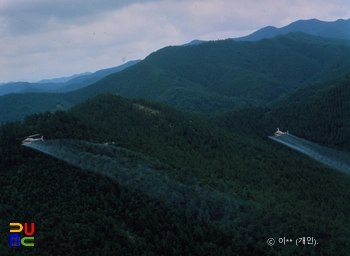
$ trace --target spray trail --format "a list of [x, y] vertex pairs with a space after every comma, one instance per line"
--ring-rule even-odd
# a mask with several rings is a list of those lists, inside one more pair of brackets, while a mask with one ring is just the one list
[[269, 136], [269, 138], [287, 146], [304, 154], [312, 158], [317, 161], [318, 161], [335, 169], [345, 173], [350, 174], [350, 153], [337, 150], [322, 146], [312, 142], [303, 139], [293, 135], [289, 134], [290, 135], [277, 136], [279, 137], [273, 136]]
[[219, 224], [226, 225], [223, 220], [231, 219], [237, 219], [243, 212], [239, 213], [238, 208], [242, 209], [242, 204], [225, 194], [215, 191], [209, 191], [200, 187], [194, 179], [187, 180], [186, 184], [178, 182], [159, 170], [168, 168], [157, 160], [148, 158], [141, 154], [120, 147], [75, 140], [47, 140], [35, 142], [25, 145], [26, 146], [44, 153], [78, 167], [84, 170], [95, 172], [110, 178], [119, 184], [132, 189], [137, 189], [148, 195], [162, 200], [166, 203], [173, 205], [181, 205], [195, 213], [200, 209], [201, 212], [208, 212], [211, 220]]

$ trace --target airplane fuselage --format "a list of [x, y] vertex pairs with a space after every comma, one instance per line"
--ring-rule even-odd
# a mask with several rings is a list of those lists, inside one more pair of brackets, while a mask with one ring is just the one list
[[28, 144], [34, 141], [39, 141], [39, 140], [43, 141], [43, 136], [40, 138], [35, 139], [33, 138], [27, 138], [21, 142], [23, 143], [21, 144]]
[[287, 132], [283, 132], [278, 129], [280, 128], [277, 128], [277, 131], [273, 134], [276, 136], [280, 136], [285, 134], [289, 134], [288, 130]]

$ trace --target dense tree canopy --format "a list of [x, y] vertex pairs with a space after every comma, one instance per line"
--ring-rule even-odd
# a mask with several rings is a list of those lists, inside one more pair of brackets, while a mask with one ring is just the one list
[[[251, 255], [347, 255], [350, 250], [350, 224], [348, 220], [350, 191], [350, 177], [268, 139], [277, 127], [324, 146], [331, 147], [348, 153], [350, 149], [350, 77], [348, 73], [350, 49], [348, 42], [296, 33], [255, 42], [216, 41], [189, 46], [167, 47], [149, 55], [144, 61], [80, 90], [64, 94], [11, 94], [0, 98], [0, 217], [2, 231], [9, 230], [9, 222], [35, 222], [35, 248], [9, 247], [9, 232], [1, 232], [0, 255], [23, 254], [30, 255]], [[44, 141], [34, 142], [31, 147], [19, 145], [24, 137], [36, 133], [43, 134]], [[315, 238], [318, 245], [296, 245], [296, 238]], [[278, 238], [293, 239], [293, 243], [282, 245]], [[267, 238], [275, 238], [275, 246], [267, 245]]]
[[[300, 154], [269, 141], [266, 137], [269, 124], [269, 108], [254, 108], [218, 115], [189, 114], [159, 103], [142, 100], [131, 100], [109, 94], [104, 94], [80, 104], [68, 111], [47, 112], [27, 116], [23, 123], [5, 123], [0, 128], [1, 186], [1, 223], [3, 230], [7, 230], [10, 222], [35, 222], [35, 248], [12, 248], [3, 242], [0, 251], [10, 255], [15, 250], [23, 254], [62, 254], [113, 255], [117, 254], [130, 255], [148, 254], [165, 255], [270, 255], [286, 254], [346, 255], [350, 247], [348, 240], [350, 227], [347, 218], [350, 207], [347, 203], [350, 193], [350, 177], [315, 162]], [[39, 131], [47, 141], [66, 139], [96, 143], [89, 147], [83, 143], [76, 149], [96, 157], [116, 159], [118, 166], [108, 178], [96, 172], [87, 171], [23, 146], [15, 139]], [[137, 187], [114, 175], [122, 174], [122, 170], [149, 170], [145, 181], [155, 185], [148, 192], [142, 184]], [[319, 244], [298, 246], [294, 244], [267, 246], [266, 239], [280, 237], [296, 239], [300, 237], [313, 237]], [[2, 232], [1, 241], [9, 241], [9, 233]]]

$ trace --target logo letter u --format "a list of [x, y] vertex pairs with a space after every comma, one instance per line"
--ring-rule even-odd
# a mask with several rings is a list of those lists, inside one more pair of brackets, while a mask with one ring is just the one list
[[34, 234], [34, 223], [31, 223], [31, 227], [30, 230], [31, 232], [28, 231], [28, 223], [24, 223], [24, 233], [28, 236], [30, 236]]

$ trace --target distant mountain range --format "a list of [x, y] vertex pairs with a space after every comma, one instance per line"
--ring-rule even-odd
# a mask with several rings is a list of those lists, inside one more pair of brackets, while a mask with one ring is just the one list
[[[344, 160], [336, 160], [339, 166], [348, 166], [350, 147], [350, 40], [315, 36], [301, 32], [295, 32], [255, 41], [224, 40], [205, 42], [196, 41], [186, 46], [169, 46], [154, 52], [138, 63], [77, 90], [63, 93], [11, 93], [0, 97], [0, 220], [7, 225], [8, 221], [40, 223], [37, 241], [45, 237], [48, 241], [33, 249], [48, 254], [69, 254], [73, 251], [86, 255], [246, 255], [349, 255], [350, 222], [347, 217], [350, 210], [350, 173], [339, 172], [269, 139], [277, 127], [290, 132], [289, 137], [296, 136], [343, 151]], [[265, 240], [271, 236], [276, 239], [287, 235], [293, 239], [297, 246], [267, 245]], [[44, 135], [45, 140], [24, 145], [17, 139], [35, 133]], [[0, 249], [3, 255], [11, 255], [14, 249], [1, 242]], [[328, 159], [333, 162], [331, 151], [323, 147]], [[0, 232], [0, 240], [8, 240], [8, 233]], [[73, 85], [86, 80], [81, 76], [77, 76]], [[302, 238], [307, 242], [315, 239], [314, 244], [302, 245]], [[53, 232], [51, 223], [59, 223]]]
[[[153, 53], [135, 65], [110, 75], [96, 82], [77, 90], [66, 93], [45, 94], [39, 93], [5, 95], [0, 98], [0, 108], [2, 112], [0, 118], [0, 122], [23, 119], [26, 115], [46, 110], [50, 111], [63, 110], [101, 93], [108, 93], [118, 94], [125, 97], [142, 98], [159, 101], [187, 111], [204, 112], [218, 112], [247, 107], [264, 106], [295, 90], [314, 83], [328, 80], [337, 79], [350, 71], [350, 41], [346, 40], [317, 37], [303, 33], [291, 33], [286, 35], [280, 35], [273, 38], [253, 42], [228, 40], [212, 41], [190, 46], [176, 46], [166, 47]], [[71, 80], [83, 79], [82, 75]]]
[[93, 73], [91, 72], [86, 72], [79, 74], [75, 74], [71, 76], [67, 77], [56, 78], [50, 79], [44, 79], [37, 82], [35, 83], [64, 83], [74, 78], [85, 75], [89, 75]]
[[350, 40], [350, 19], [346, 20], [340, 19], [336, 21], [332, 22], [322, 21], [315, 19], [311, 19], [307, 20], [299, 20], [292, 23], [286, 26], [281, 28], [277, 28], [272, 26], [268, 26], [261, 29], [247, 36], [232, 39], [239, 41], [254, 41], [259, 40], [265, 38], [271, 38], [280, 35], [286, 34], [292, 32], [303, 32], [311, 35], [324, 37], [333, 38], [345, 39]]
[[[282, 35], [287, 34], [293, 32], [301, 32], [316, 36], [318, 36], [330, 38], [334, 38], [350, 40], [350, 19], [346, 20], [340, 19], [336, 21], [323, 21], [316, 19], [311, 19], [307, 20], [299, 20], [292, 23], [286, 26], [279, 28], [273, 26], [269, 26], [262, 28], [251, 34], [246, 36], [235, 38], [230, 38], [237, 41], [255, 41], [260, 40], [266, 38], [270, 38], [274, 37], [278, 35]], [[199, 44], [205, 42], [204, 40], [192, 40], [192, 41], [183, 45], [183, 46], [194, 45]]]
[[112, 75], [90, 86], [81, 89], [75, 93], [92, 96], [102, 92], [109, 92], [128, 97], [140, 97], [163, 102], [185, 110], [208, 112], [222, 111], [242, 107], [259, 106], [275, 100], [284, 94], [311, 83], [318, 81], [325, 81], [341, 75], [350, 70], [350, 41], [317, 37], [302, 33], [290, 33], [290, 34], [254, 42], [238, 42], [230, 40], [213, 41], [190, 46], [167, 47], [151, 54], [140, 63], [121, 72]]
[[[256, 41], [224, 40], [205, 42], [194, 40], [186, 46], [169, 46], [151, 54], [143, 60], [132, 61], [118, 67], [98, 71], [92, 74], [79, 75], [63, 83], [47, 83], [43, 80], [36, 83], [11, 83], [0, 86], [0, 95], [12, 92], [32, 92], [25, 95], [5, 95], [0, 98], [0, 108], [3, 112], [0, 116], [0, 121], [20, 120], [28, 114], [47, 110], [50, 111], [63, 110], [98, 94], [108, 92], [127, 97], [143, 98], [160, 101], [184, 110], [206, 112], [214, 112], [230, 110], [239, 108], [265, 105], [294, 90], [313, 83], [339, 78], [350, 70], [350, 40], [320, 37], [299, 32], [282, 35], [278, 35], [273, 38]], [[327, 31], [339, 24], [338, 32], [342, 30], [346, 34], [345, 28], [349, 25], [350, 20], [340, 20], [333, 22], [324, 22], [313, 19], [306, 21], [297, 21], [283, 28], [275, 30], [283, 34], [287, 31], [300, 29], [309, 32], [321, 32]], [[39, 94], [33, 92], [57, 92], [54, 94]]]
[[77, 74], [69, 77], [56, 78], [52, 79], [47, 79], [41, 80], [35, 83], [23, 82], [16, 82], [4, 83], [0, 85], [0, 95], [4, 95], [10, 93], [16, 93], [39, 92], [66, 92], [75, 90], [83, 87], [93, 83], [113, 73], [118, 72], [139, 62], [141, 60], [133, 60], [135, 61], [130, 61], [122, 65], [116, 67], [100, 70], [93, 73], [87, 72], [81, 74]]
[[[21, 82], [0, 83], [0, 96], [13, 92], [16, 93], [39, 92], [66, 92], [76, 90], [98, 81], [104, 77], [111, 74], [122, 70], [139, 62], [141, 60], [134, 60], [136, 61], [131, 61], [117, 67], [100, 70], [94, 73], [86, 72], [81, 74], [77, 74], [67, 77], [48, 79], [44, 79], [34, 83]], [[256, 41], [265, 38], [271, 38], [279, 35], [283, 35], [292, 32], [303, 32], [312, 35], [331, 38], [345, 39], [350, 40], [350, 19], [346, 20], [340, 19], [333, 22], [322, 21], [315, 19], [310, 19], [308, 20], [298, 20], [284, 27], [278, 28], [271, 26], [265, 27], [247, 36], [232, 39], [236, 41]], [[191, 46], [200, 44], [207, 41], [199, 40], [194, 40], [186, 44], [181, 45], [184, 46]]]

